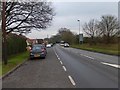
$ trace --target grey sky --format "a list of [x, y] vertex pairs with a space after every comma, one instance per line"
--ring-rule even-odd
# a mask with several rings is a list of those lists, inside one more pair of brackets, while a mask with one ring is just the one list
[[72, 31], [76, 33], [78, 33], [78, 24], [77, 20], [80, 19], [81, 23], [81, 33], [82, 31], [82, 25], [86, 22], [87, 22], [91, 19], [97, 19], [99, 20], [102, 15], [113, 15], [118, 16], [118, 3], [116, 2], [53, 2], [53, 6], [55, 9], [56, 16], [55, 17], [53, 21], [51, 26], [45, 30], [41, 30], [40, 32], [34, 30], [32, 33], [27, 35], [30, 38], [46, 38], [48, 34], [49, 37], [56, 34], [57, 33], [59, 28], [64, 27], [68, 28]]

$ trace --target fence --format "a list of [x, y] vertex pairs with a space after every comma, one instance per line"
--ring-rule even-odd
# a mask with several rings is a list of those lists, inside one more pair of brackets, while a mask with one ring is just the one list
[[15, 34], [9, 34], [7, 37], [7, 55], [9, 56], [19, 53], [26, 51], [26, 38], [23, 37]]

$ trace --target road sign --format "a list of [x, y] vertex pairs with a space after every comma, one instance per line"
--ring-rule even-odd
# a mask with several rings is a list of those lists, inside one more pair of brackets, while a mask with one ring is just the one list
[[83, 42], [83, 34], [79, 34], [79, 41], [82, 42]]

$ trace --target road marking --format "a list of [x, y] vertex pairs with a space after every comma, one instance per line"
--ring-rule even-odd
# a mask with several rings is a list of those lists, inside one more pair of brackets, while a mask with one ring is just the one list
[[83, 56], [85, 55], [81, 54], [79, 55]]
[[120, 65], [107, 63], [103, 62], [101, 62], [102, 64], [110, 66], [117, 68], [120, 68]]
[[58, 56], [57, 54], [57, 58], [60, 58]]
[[65, 66], [62, 66], [65, 71], [67, 71]]
[[55, 54], [57, 57], [58, 59], [58, 56], [55, 50], [54, 49]]
[[63, 64], [61, 60], [60, 62], [62, 64]]
[[79, 54], [82, 56], [85, 56], [86, 57], [94, 60], [94, 58], [83, 54]]
[[91, 57], [89, 57], [91, 56], [83, 55], [86, 57], [91, 59], [95, 59]]
[[56, 54], [55, 52], [56, 56], [58, 56], [57, 53]]
[[59, 61], [60, 59], [58, 55], [54, 49], [54, 51], [58, 59]]
[[68, 77], [73, 85], [75, 86], [76, 85], [72, 77], [70, 76], [68, 76]]
[[60, 60], [59, 56], [58, 59], [59, 60]]
[[61, 59], [59, 57], [56, 53], [56, 55], [59, 61]]

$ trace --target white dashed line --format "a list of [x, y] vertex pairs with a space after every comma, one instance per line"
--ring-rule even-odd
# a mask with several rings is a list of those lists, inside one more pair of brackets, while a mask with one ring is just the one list
[[120, 68], [120, 65], [107, 63], [103, 62], [101, 62], [102, 64], [110, 66], [117, 68]]
[[56, 56], [59, 56], [57, 54], [56, 52]]
[[85, 55], [81, 54], [79, 55], [83, 56]]
[[75, 86], [76, 85], [72, 77], [70, 76], [68, 76], [68, 77], [73, 85]]
[[61, 60], [60, 62], [62, 64], [63, 64]]
[[83, 54], [79, 54], [82, 56], [89, 58], [94, 60], [95, 59], [91, 57]]
[[57, 58], [60, 58], [58, 56], [57, 54]]
[[58, 55], [55, 51], [54, 49], [54, 51], [58, 59], [59, 61], [60, 59]]
[[59, 58], [59, 57], [56, 53], [57, 58]]
[[67, 71], [65, 66], [63, 66], [64, 71]]
[[57, 57], [58, 59], [58, 56], [55, 50], [54, 49], [55, 54]]
[[58, 59], [59, 60], [60, 60], [59, 56]]
[[95, 59], [91, 57], [89, 57], [91, 56], [83, 55], [86, 57], [91, 59]]

